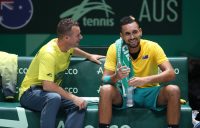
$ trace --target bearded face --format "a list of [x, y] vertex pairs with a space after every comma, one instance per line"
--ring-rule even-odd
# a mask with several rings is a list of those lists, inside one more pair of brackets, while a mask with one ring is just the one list
[[128, 46], [130, 48], [135, 48], [139, 47], [140, 41], [142, 35], [142, 31], [141, 28], [139, 28], [138, 24], [135, 22], [128, 24], [122, 26], [122, 29], [120, 35], [121, 37], [125, 42]]

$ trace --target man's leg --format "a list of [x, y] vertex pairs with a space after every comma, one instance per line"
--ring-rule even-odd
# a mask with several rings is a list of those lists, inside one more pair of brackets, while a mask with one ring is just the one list
[[55, 93], [48, 92], [41, 90], [43, 89], [38, 89], [30, 88], [23, 94], [20, 100], [21, 105], [26, 108], [32, 110], [36, 111], [40, 111], [41, 112], [40, 123], [40, 127], [43, 128], [55, 128], [55, 126], [56, 116], [60, 106], [61, 101], [61, 97], [59, 94]]
[[117, 89], [117, 88], [111, 85], [103, 85], [100, 90], [100, 94], [99, 109], [99, 124], [100, 128], [102, 126], [106, 127], [107, 124], [108, 126], [111, 122], [112, 114], [112, 105], [115, 104], [113, 105], [118, 105], [122, 104], [122, 98], [120, 93]]
[[169, 126], [173, 126], [170, 128], [176, 127], [178, 128], [180, 116], [180, 90], [178, 86], [173, 85], [170, 85], [166, 86], [162, 88], [161, 89], [158, 97], [157, 104], [160, 105], [167, 105], [167, 121]]
[[72, 101], [64, 99], [62, 99], [61, 108], [65, 110], [66, 114], [67, 114], [65, 124], [65, 128], [83, 128], [84, 120], [86, 109], [79, 110], [79, 107], [75, 105]]

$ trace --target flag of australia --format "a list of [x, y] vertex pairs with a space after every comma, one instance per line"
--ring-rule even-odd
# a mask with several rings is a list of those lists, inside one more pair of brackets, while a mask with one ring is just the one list
[[0, 0], [0, 25], [6, 28], [11, 29], [18, 29], [23, 27], [28, 24], [28, 23], [32, 17], [33, 12], [33, 8], [32, 1], [30, 0]]

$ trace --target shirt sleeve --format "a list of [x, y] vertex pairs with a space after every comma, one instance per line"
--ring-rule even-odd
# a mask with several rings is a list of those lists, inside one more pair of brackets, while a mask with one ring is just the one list
[[43, 80], [52, 81], [52, 82], [54, 81], [55, 71], [55, 58], [49, 53], [44, 53], [46, 54], [42, 55], [39, 61], [39, 74], [38, 78], [39, 80]]
[[104, 68], [108, 70], [115, 71], [116, 69], [116, 45], [114, 44], [112, 44], [108, 49], [106, 56], [105, 65], [104, 63]]
[[159, 65], [166, 61], [168, 61], [168, 59], [164, 51], [163, 50], [160, 46], [159, 44], [158, 46], [157, 42], [154, 49], [155, 51], [155, 57], [157, 65]]

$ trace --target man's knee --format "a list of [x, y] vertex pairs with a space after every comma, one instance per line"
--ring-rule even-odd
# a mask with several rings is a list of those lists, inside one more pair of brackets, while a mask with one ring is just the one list
[[115, 88], [111, 85], [103, 85], [102, 87], [101, 85], [100, 92], [100, 96], [110, 95], [110, 97], [112, 93], [114, 89]]
[[48, 102], [53, 102], [59, 104], [61, 101], [61, 95], [57, 93], [49, 93], [48, 96]]
[[179, 97], [180, 95], [180, 88], [176, 85], [169, 85], [166, 87], [168, 94], [175, 96], [174, 95]]

